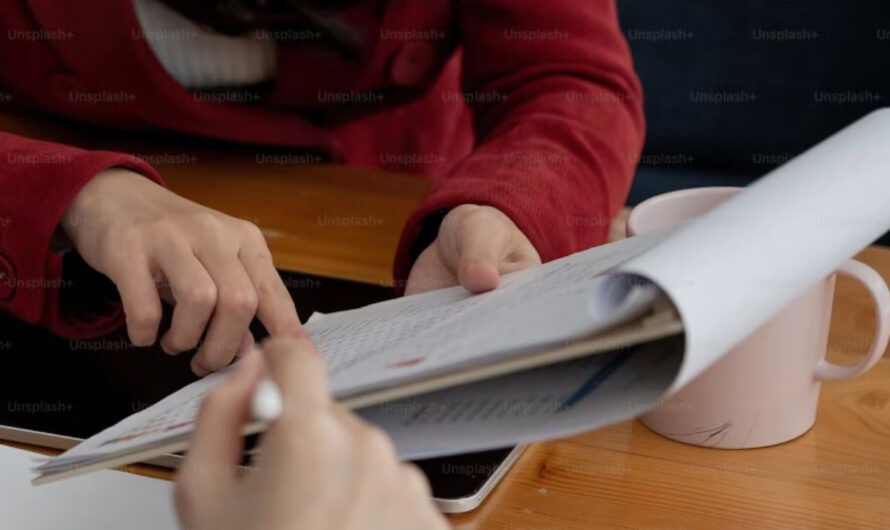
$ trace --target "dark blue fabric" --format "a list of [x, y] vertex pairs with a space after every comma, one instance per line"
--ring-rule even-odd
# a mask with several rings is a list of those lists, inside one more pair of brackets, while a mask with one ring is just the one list
[[640, 178], [656, 182], [638, 182], [633, 189], [636, 201], [644, 190], [670, 189], [696, 183], [693, 172], [702, 170], [700, 184], [720, 184], [721, 176], [736, 182], [740, 176], [756, 177], [876, 108], [886, 105], [890, 94], [890, 1], [782, 0], [758, 0], [719, 2], [712, 0], [618, 0], [620, 21], [629, 42], [644, 89], [648, 134]]
[[[651, 196], [671, 190], [699, 186], [744, 185], [878, 107], [890, 105], [890, 0], [754, 0], [732, 1], [698, 0], [618, 0], [619, 18], [633, 54], [635, 66], [644, 86], [647, 135], [645, 150], [627, 203], [632, 205]], [[880, 242], [890, 243], [887, 235]]]

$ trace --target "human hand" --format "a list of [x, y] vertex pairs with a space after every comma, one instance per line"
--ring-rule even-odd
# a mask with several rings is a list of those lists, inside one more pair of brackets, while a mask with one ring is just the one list
[[420, 254], [412, 267], [407, 280], [405, 294], [414, 294], [461, 284], [470, 291], [476, 293], [491, 290], [497, 287], [501, 275], [540, 264], [541, 259], [533, 245], [509, 217], [494, 207], [465, 204], [452, 209], [442, 220], [436, 240]]
[[[398, 463], [391, 442], [379, 428], [369, 426], [331, 400], [325, 369], [309, 340], [271, 339], [263, 344], [263, 354], [253, 351], [238, 361], [234, 373], [204, 400], [187, 458], [178, 475], [175, 494], [177, 512], [184, 528], [192, 530], [277, 530], [305, 528], [316, 530], [399, 529], [434, 530], [448, 528], [444, 519], [435, 509], [425, 477], [412, 465]], [[236, 472], [243, 450], [242, 429], [249, 416], [252, 393], [264, 370], [264, 358], [270, 375], [282, 393], [283, 411], [262, 438], [254, 468], [240, 476]]]
[[259, 229], [251, 223], [228, 216], [178, 196], [140, 175], [125, 169], [113, 168], [96, 175], [78, 194], [59, 224], [85, 261], [114, 282], [121, 296], [129, 338], [135, 346], [146, 346], [155, 343], [162, 314], [161, 297], [175, 305], [171, 325], [161, 338], [161, 346], [168, 353], [175, 354], [197, 347], [206, 328], [206, 336], [191, 364], [194, 373], [202, 375], [226, 366], [238, 354], [254, 346], [248, 327], [254, 316], [258, 316], [272, 336], [303, 333], [292, 299], [273, 265], [271, 255]]

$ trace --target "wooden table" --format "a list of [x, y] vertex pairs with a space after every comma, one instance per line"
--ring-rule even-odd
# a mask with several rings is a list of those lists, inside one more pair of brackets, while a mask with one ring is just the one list
[[[815, 428], [796, 440], [773, 448], [736, 451], [697, 448], [664, 439], [633, 420], [568, 439], [533, 445], [485, 503], [474, 512], [450, 518], [456, 529], [547, 530], [582, 528], [662, 529], [711, 528], [890, 528], [890, 359], [886, 357], [868, 373], [852, 381], [824, 384]], [[253, 154], [188, 149], [194, 158], [176, 159], [158, 166], [174, 190], [216, 208], [254, 220], [264, 229], [279, 266], [293, 270], [376, 283], [388, 283], [391, 258], [402, 223], [428, 184], [415, 177], [340, 168], [284, 164], [262, 165]], [[839, 282], [830, 343], [830, 359], [849, 364], [867, 347], [873, 324], [872, 308], [865, 291], [843, 278]], [[46, 138], [72, 140], [72, 133], [0, 115], [0, 130], [16, 131]], [[146, 149], [138, 142], [128, 149], [125, 138], [98, 140], [92, 135], [91, 144], [104, 148], [122, 148], [166, 161], [172, 147]], [[890, 250], [874, 247], [858, 256], [890, 281]], [[128, 470], [169, 479], [170, 471], [131, 465]], [[363, 217], [367, 222], [323, 221], [327, 219]]]

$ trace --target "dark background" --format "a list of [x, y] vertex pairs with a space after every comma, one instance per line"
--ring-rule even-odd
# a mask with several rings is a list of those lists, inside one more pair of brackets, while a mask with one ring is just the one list
[[696, 186], [746, 184], [876, 108], [887, 106], [890, 95], [890, 0], [756, 0], [721, 2], [710, 0], [618, 0], [620, 22], [632, 50], [635, 66], [643, 83], [647, 124], [647, 143], [628, 203], [632, 205], [650, 196], [670, 190]]

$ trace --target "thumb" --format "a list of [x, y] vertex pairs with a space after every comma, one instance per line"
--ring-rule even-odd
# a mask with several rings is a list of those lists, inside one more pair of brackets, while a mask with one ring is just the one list
[[284, 404], [284, 415], [297, 416], [310, 413], [315, 413], [317, 408], [328, 405], [331, 399], [326, 368], [323, 361], [308, 338], [295, 339], [286, 337], [270, 338], [263, 342], [262, 350], [268, 367], [269, 375], [281, 393]]
[[250, 397], [262, 373], [263, 365], [258, 352], [251, 352], [236, 363], [233, 373], [205, 398], [202, 402], [196, 425], [192, 433], [187, 458], [180, 470], [177, 479], [180, 485], [189, 485], [199, 490], [202, 495], [213, 489], [218, 492], [220, 487], [234, 479], [236, 467], [242, 456], [243, 442], [241, 430], [250, 417], [249, 409]]
[[474, 294], [495, 289], [499, 285], [500, 274], [499, 270], [502, 257], [507, 253], [509, 241], [509, 232], [498, 223], [485, 222], [481, 217], [475, 220], [471, 219], [462, 225], [457, 234], [457, 262], [454, 268], [459, 283]]

